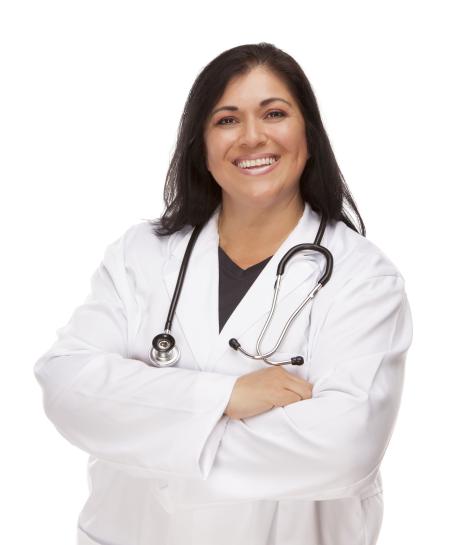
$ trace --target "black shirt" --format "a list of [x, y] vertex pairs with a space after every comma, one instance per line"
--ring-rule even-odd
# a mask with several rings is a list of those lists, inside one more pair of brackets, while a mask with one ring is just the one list
[[272, 256], [246, 269], [242, 269], [235, 263], [231, 259], [219, 245], [218, 251], [219, 259], [219, 333], [232, 313]]

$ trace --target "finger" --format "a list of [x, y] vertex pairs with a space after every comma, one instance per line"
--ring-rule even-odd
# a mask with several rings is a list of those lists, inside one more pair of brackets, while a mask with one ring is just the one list
[[278, 398], [274, 402], [274, 407], [283, 407], [292, 403], [294, 403], [302, 400], [301, 396], [295, 392], [288, 389], [284, 389], [284, 391], [278, 395]]
[[300, 385], [298, 384], [293, 384], [286, 387], [284, 388], [288, 389], [299, 396], [301, 400], [311, 399], [311, 388], [309, 384], [304, 382], [305, 383]]
[[290, 373], [287, 374], [286, 378], [289, 384], [298, 384], [302, 386], [304, 386], [311, 383], [308, 381]]

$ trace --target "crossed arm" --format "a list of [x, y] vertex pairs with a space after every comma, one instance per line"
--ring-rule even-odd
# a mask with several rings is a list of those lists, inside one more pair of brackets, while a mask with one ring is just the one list
[[[43, 389], [46, 413], [61, 434], [78, 447], [97, 457], [118, 465], [138, 476], [150, 477], [161, 476], [170, 479], [178, 502], [203, 503], [236, 499], [297, 497], [321, 499], [351, 495], [366, 486], [375, 475], [388, 443], [396, 417], [402, 388], [405, 355], [411, 340], [411, 317], [402, 279], [399, 275], [380, 276], [350, 281], [330, 307], [312, 351], [312, 397], [271, 408], [262, 394], [257, 400], [265, 410], [249, 416], [230, 418], [233, 396], [237, 397], [239, 377], [178, 368], [150, 368], [143, 362], [127, 357], [126, 346], [128, 286], [122, 260], [123, 244], [121, 239], [108, 248], [103, 262], [93, 276], [91, 293], [83, 304], [75, 310], [68, 324], [59, 330], [57, 342], [35, 363], [35, 374]], [[246, 394], [263, 391], [261, 383], [245, 390]], [[308, 386], [290, 382], [293, 388]]]

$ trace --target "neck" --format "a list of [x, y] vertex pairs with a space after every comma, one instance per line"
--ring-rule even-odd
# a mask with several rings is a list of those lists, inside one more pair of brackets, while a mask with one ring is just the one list
[[248, 208], [234, 207], [223, 201], [218, 221], [219, 241], [220, 246], [224, 249], [236, 248], [250, 250], [254, 248], [260, 249], [265, 248], [273, 253], [278, 248], [296, 226], [304, 211], [305, 202], [299, 196], [284, 204], [269, 208]]

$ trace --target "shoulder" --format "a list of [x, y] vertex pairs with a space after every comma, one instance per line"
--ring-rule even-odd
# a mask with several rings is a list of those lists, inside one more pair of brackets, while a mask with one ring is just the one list
[[323, 314], [327, 313], [331, 307], [344, 306], [344, 301], [358, 305], [372, 301], [397, 300], [401, 303], [406, 298], [405, 291], [405, 280], [397, 266], [386, 254], [383, 250], [370, 240], [356, 232], [341, 221], [329, 223], [324, 236], [322, 243], [333, 255], [333, 272], [327, 285], [321, 291], [323, 296], [318, 298], [316, 306], [316, 313]]
[[405, 280], [398, 268], [381, 248], [340, 221], [328, 224], [322, 243], [333, 255], [333, 270], [330, 280], [319, 293], [312, 306], [311, 317], [318, 330], [326, 323], [335, 323], [339, 329], [345, 331], [346, 325], [355, 322], [349, 320], [361, 320], [363, 326], [371, 324], [373, 319], [383, 320], [390, 317], [396, 318], [404, 308], [404, 316], [408, 324], [410, 320], [409, 306], [405, 289]]
[[177, 244], [187, 236], [192, 227], [188, 226], [170, 235], [164, 236], [160, 236], [155, 233], [153, 220], [149, 220], [145, 219], [131, 225], [115, 240], [107, 247], [114, 250], [124, 261], [126, 265], [139, 266], [152, 266], [161, 262], [172, 253]]
[[330, 250], [334, 258], [334, 270], [343, 282], [358, 278], [362, 279], [382, 276], [395, 276], [404, 281], [403, 276], [397, 266], [380, 247], [367, 238], [358, 233], [341, 221], [329, 223], [324, 242], [325, 246]]

